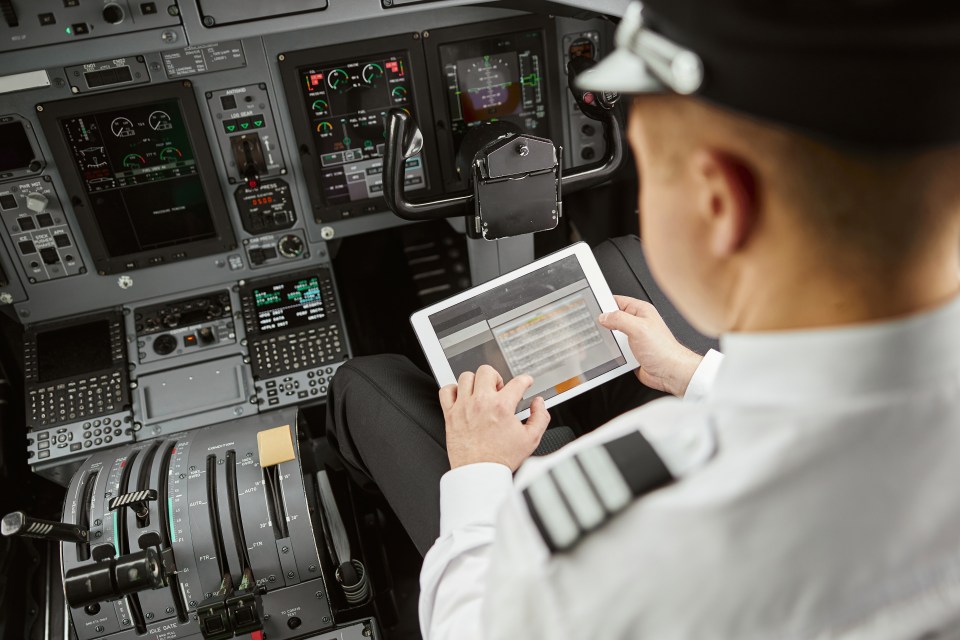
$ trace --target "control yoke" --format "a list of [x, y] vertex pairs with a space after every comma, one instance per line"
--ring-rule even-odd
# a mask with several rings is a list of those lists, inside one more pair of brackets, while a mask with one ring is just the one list
[[422, 152], [424, 138], [413, 117], [405, 111], [394, 109], [388, 114], [383, 179], [387, 206], [402, 219], [418, 221], [464, 216], [469, 237], [493, 240], [553, 229], [562, 213], [561, 196], [599, 184], [607, 179], [620, 166], [623, 156], [621, 129], [614, 110], [619, 95], [608, 93], [600, 95], [575, 88], [574, 78], [594, 64], [585, 58], [571, 59], [568, 76], [570, 89], [584, 114], [602, 123], [607, 151], [605, 158], [599, 165], [562, 174], [562, 149], [547, 139], [520, 133], [500, 135], [481, 148], [471, 163], [471, 181], [473, 193], [444, 199], [414, 203], [407, 201], [404, 192], [404, 162]]

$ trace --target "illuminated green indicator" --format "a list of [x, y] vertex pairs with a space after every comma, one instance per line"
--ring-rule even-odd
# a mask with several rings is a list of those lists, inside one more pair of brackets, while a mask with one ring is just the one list
[[72, 35], [72, 28], [70, 27], [66, 27], [65, 29], [65, 33], [68, 35]]
[[264, 121], [262, 120], [253, 120], [255, 121], [253, 123], [255, 127], [259, 128], [263, 126]]
[[236, 125], [230, 124], [225, 126], [228, 132], [232, 132], [236, 130]]
[[245, 129], [249, 128], [250, 124], [249, 122], [242, 122], [240, 125], [241, 129]]
[[538, 75], [534, 74], [529, 74], [531, 75], [521, 77], [521, 85], [526, 86], [537, 86], [540, 79]]
[[174, 525], [173, 512], [173, 508], [172, 497], [168, 497], [168, 514], [170, 522], [170, 533], [171, 543], [176, 542]]

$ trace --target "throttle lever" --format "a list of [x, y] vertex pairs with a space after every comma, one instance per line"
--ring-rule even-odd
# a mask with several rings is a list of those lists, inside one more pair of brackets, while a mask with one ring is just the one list
[[89, 542], [89, 531], [73, 524], [43, 520], [26, 515], [23, 511], [15, 511], [4, 516], [0, 525], [0, 532], [5, 536], [19, 536], [36, 538], [51, 541], [56, 541], [83, 544]]
[[110, 500], [108, 504], [108, 510], [113, 511], [126, 507], [131, 507], [138, 519], [143, 519], [147, 517], [149, 513], [149, 502], [158, 500], [158, 493], [156, 489], [140, 490], [115, 497]]

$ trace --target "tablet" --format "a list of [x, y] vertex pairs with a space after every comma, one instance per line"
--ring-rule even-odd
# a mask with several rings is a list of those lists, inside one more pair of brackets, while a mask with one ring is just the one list
[[517, 375], [528, 374], [535, 381], [518, 406], [517, 415], [521, 420], [529, 416], [532, 399], [539, 395], [551, 407], [638, 367], [624, 334], [606, 329], [598, 323], [598, 315], [618, 308], [589, 246], [580, 242], [417, 312], [411, 316], [412, 325], [439, 386], [455, 383], [462, 372], [474, 372], [485, 363], [499, 372], [505, 383]]

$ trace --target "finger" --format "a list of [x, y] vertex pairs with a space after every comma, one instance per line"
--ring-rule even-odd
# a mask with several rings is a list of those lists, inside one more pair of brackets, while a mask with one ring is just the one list
[[458, 388], [457, 384], [450, 384], [442, 387], [439, 391], [439, 396], [441, 407], [445, 413], [450, 411], [456, 401]]
[[475, 373], [466, 370], [465, 372], [461, 373], [458, 379], [458, 397], [472, 395], [474, 389], [475, 379]]
[[475, 377], [475, 381], [474, 385], [475, 391], [496, 391], [503, 383], [502, 377], [492, 366], [485, 364], [478, 369]]
[[651, 314], [651, 312], [656, 313], [656, 309], [654, 305], [647, 301], [625, 296], [616, 296], [615, 294], [614, 298], [621, 310], [631, 315], [639, 317], [643, 317]]
[[514, 408], [519, 404], [525, 393], [533, 384], [533, 378], [528, 375], [522, 375], [514, 378], [504, 385], [503, 389], [499, 393], [503, 395], [504, 399]]
[[602, 314], [598, 319], [599, 323], [605, 328], [613, 330], [617, 330], [629, 335], [639, 333], [642, 329], [642, 321], [635, 316], [623, 311], [615, 311]]
[[542, 397], [538, 397], [533, 400], [531, 407], [531, 414], [525, 423], [529, 434], [538, 444], [549, 424], [551, 417], [545, 406], [545, 402]]

